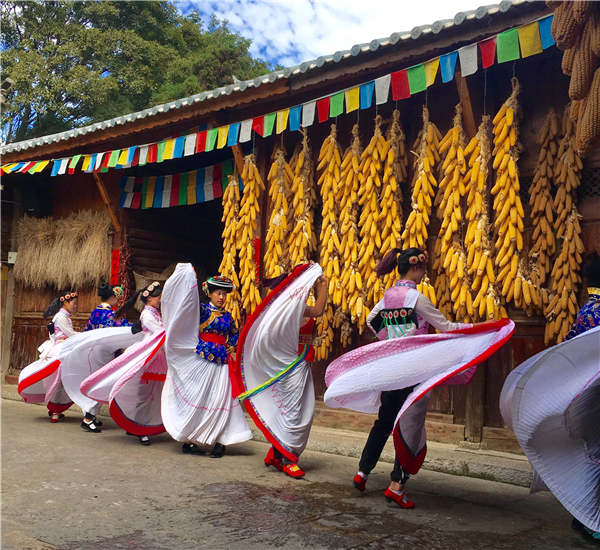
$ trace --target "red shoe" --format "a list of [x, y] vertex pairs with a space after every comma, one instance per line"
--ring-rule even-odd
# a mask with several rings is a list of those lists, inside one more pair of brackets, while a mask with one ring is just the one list
[[57, 423], [60, 419], [64, 418], [64, 414], [50, 413], [50, 416], [49, 421], [52, 423]]
[[407, 509], [411, 509], [415, 507], [415, 503], [407, 499], [405, 491], [402, 491], [400, 494], [393, 492], [388, 487], [384, 493], [385, 498], [389, 501], [395, 502], [400, 508]]
[[300, 478], [304, 476], [305, 472], [296, 464], [286, 464], [284, 465], [283, 466], [282, 471], [289, 476], [293, 478]]
[[268, 452], [264, 460], [265, 467], [271, 466], [275, 467], [278, 471], [283, 471], [283, 465], [282, 460], [274, 456], [273, 447], [271, 447]]
[[353, 480], [354, 487], [358, 489], [359, 491], [363, 492], [366, 490], [366, 486], [367, 478], [364, 477], [357, 473], [354, 477]]

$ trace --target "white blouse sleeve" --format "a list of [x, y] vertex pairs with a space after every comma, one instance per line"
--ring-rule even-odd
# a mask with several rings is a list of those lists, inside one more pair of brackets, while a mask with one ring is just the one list
[[444, 315], [435, 307], [427, 297], [422, 294], [419, 294], [415, 307], [415, 311], [428, 323], [441, 332], [446, 332], [463, 328], [470, 327], [470, 324], [458, 323], [452, 322], [446, 319]]
[[370, 312], [368, 316], [366, 321], [367, 325], [376, 336], [378, 334], [377, 333], [371, 323], [376, 317], [380, 310], [381, 311], [384, 307], [384, 299], [382, 298], [373, 308]]
[[140, 316], [140, 321], [143, 328], [153, 333], [164, 329], [162, 322], [155, 317], [152, 313], [143, 310]]
[[77, 333], [73, 328], [71, 320], [64, 315], [59, 315], [54, 322], [54, 323], [67, 337], [71, 337]]

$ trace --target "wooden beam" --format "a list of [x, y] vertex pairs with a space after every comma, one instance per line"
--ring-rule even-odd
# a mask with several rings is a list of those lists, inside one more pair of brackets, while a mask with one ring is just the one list
[[115, 233], [121, 233], [121, 226], [119, 222], [118, 218], [113, 208], [104, 184], [97, 173], [92, 173], [102, 199], [107, 209], [109, 215], [111, 219], [112, 225]]
[[243, 155], [241, 149], [239, 145], [234, 145], [233, 147], [232, 145], [232, 150], [236, 167], [239, 175], [241, 176], [242, 172], [243, 172], [244, 162]]
[[465, 437], [467, 441], [475, 443], [481, 443], [482, 437], [485, 413], [485, 365], [480, 365], [472, 379], [467, 386], [465, 422]]
[[457, 69], [455, 77], [457, 89], [461, 106], [462, 108], [464, 128], [469, 140], [476, 134], [477, 129], [471, 101], [470, 94], [466, 78], [461, 75], [460, 69]]

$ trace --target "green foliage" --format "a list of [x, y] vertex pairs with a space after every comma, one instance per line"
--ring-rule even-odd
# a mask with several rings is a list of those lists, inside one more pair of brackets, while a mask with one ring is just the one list
[[248, 52], [251, 42], [230, 30], [226, 22], [213, 18], [206, 25], [196, 11], [183, 17], [170, 2], [141, 1], [135, 2], [90, 0], [82, 2], [58, 1], [2, 1], [1, 0], [2, 60], [1, 79], [9, 77], [14, 81], [2, 110], [2, 132], [4, 141], [12, 142], [57, 132], [139, 110], [161, 103], [232, 83], [234, 75], [243, 81], [273, 70], [269, 65], [250, 56]]

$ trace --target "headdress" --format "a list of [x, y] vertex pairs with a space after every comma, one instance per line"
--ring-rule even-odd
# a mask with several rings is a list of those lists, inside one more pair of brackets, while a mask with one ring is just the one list
[[409, 256], [408, 260], [411, 265], [415, 265], [419, 263], [425, 263], [428, 259], [428, 253], [425, 249], [423, 252]]
[[159, 282], [155, 281], [149, 285], [145, 288], [142, 294], [143, 297], [148, 298], [152, 293], [160, 284]]
[[112, 290], [115, 297], [120, 298], [123, 294], [123, 287], [119, 285], [112, 287]]
[[227, 277], [219, 275], [211, 277], [202, 283], [202, 289], [207, 296], [211, 292], [210, 287], [224, 290], [227, 292], [231, 292], [234, 287], [233, 281]]
[[68, 293], [62, 296], [60, 296], [59, 301], [62, 303], [67, 302], [73, 299], [78, 297], [78, 293], [75, 291], [74, 292]]

